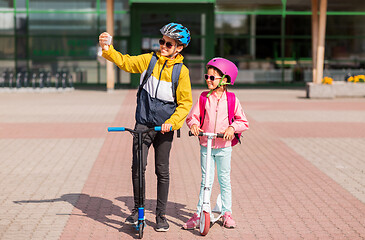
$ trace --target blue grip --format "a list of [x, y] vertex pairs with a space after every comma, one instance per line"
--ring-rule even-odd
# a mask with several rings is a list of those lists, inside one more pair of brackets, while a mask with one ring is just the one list
[[[154, 127], [154, 130], [157, 131], [161, 131], [162, 129], [162, 127], [161, 126], [158, 126]], [[170, 132], [172, 129], [172, 127], [170, 127]]]
[[144, 207], [140, 207], [139, 209], [138, 207], [138, 220], [144, 220]]
[[125, 131], [125, 128], [123, 127], [108, 127], [108, 132], [114, 132], [121, 131]]

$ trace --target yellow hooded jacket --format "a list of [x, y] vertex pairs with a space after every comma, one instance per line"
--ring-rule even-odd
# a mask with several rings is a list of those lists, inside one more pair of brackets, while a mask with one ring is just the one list
[[[150, 77], [147, 81], [143, 88], [149, 95], [152, 98], [161, 100], [165, 102], [173, 102], [174, 100], [172, 90], [172, 70], [175, 63], [182, 63], [184, 58], [180, 53], [173, 59], [162, 56], [157, 52], [158, 59], [156, 64]], [[181, 70], [177, 88], [176, 91], [176, 100], [177, 106], [174, 112], [164, 123], [172, 124], [172, 130], [176, 130], [182, 127], [184, 121], [192, 106], [192, 99], [191, 86], [188, 68], [184, 64]], [[108, 60], [116, 64], [121, 69], [130, 73], [141, 73], [140, 81], [142, 81], [146, 72], [153, 53], [142, 54], [135, 56], [131, 56], [127, 54], [122, 54], [114, 49], [112, 45], [111, 45], [108, 50], [103, 50], [103, 57]]]

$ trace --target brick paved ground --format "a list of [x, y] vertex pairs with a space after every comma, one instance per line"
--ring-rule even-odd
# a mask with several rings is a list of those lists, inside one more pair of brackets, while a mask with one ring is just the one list
[[[136, 230], [123, 223], [133, 205], [131, 182], [131, 136], [126, 133], [106, 133], [107, 126], [134, 126], [135, 90], [120, 90], [110, 94], [99, 91], [78, 91], [63, 93], [0, 93], [0, 182], [1, 186], [0, 205], [0, 239], [137, 239]], [[365, 98], [350, 98], [327, 100], [306, 99], [303, 90], [252, 90], [235, 90], [244, 108], [252, 129], [244, 134], [243, 144], [234, 148], [232, 164], [233, 216], [239, 226], [235, 229], [224, 229], [219, 222], [212, 227], [205, 239], [365, 239]], [[154, 212], [156, 201], [156, 180], [154, 172], [154, 159], [150, 157], [147, 169], [146, 220], [145, 239], [201, 239], [198, 231], [186, 231], [181, 229], [182, 224], [195, 212], [200, 182], [199, 149], [197, 139], [187, 136], [187, 129], [184, 124], [181, 139], [175, 139], [171, 155], [171, 183], [168, 207], [169, 232], [159, 234], [152, 229], [155, 225]], [[216, 182], [213, 191], [213, 199], [217, 196], [219, 189]], [[193, 95], [196, 101], [200, 90], [194, 90]], [[153, 148], [149, 154], [153, 157]]]

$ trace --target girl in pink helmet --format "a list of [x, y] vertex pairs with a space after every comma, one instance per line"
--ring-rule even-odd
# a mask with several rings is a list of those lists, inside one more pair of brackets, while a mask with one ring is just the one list
[[[231, 158], [232, 146], [238, 142], [237, 135], [250, 128], [239, 100], [232, 92], [227, 92], [227, 85], [233, 85], [238, 73], [238, 70], [235, 64], [228, 60], [223, 58], [214, 58], [206, 64], [207, 72], [204, 76], [207, 86], [209, 90], [202, 93], [198, 101], [194, 106], [188, 116], [186, 122], [192, 133], [197, 137], [200, 132], [223, 133], [225, 137], [213, 139], [212, 146], [211, 166], [215, 166], [216, 163], [218, 179], [220, 186], [222, 203], [223, 225], [228, 228], [234, 228], [236, 224], [232, 217], [232, 200], [230, 176], [231, 166]], [[183, 229], [193, 229], [199, 225], [199, 218], [202, 204], [204, 189], [206, 165], [207, 138], [203, 136], [199, 138], [201, 148], [200, 152], [201, 158], [201, 167], [202, 177], [201, 186], [197, 210], [191, 218], [183, 225]], [[211, 167], [210, 174], [209, 184], [210, 190], [214, 180], [214, 167]]]

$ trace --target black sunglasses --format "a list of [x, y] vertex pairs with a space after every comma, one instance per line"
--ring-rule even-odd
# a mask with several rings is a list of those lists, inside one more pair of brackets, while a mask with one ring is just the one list
[[174, 44], [170, 42], [167, 42], [166, 40], [162, 38], [162, 39], [159, 40], [159, 44], [162, 45], [166, 45], [167, 48], [170, 49], [174, 46]]
[[212, 75], [204, 74], [204, 76], [205, 80], [209, 80], [208, 79], [212, 81], [215, 81], [215, 79], [221, 79], [221, 77], [216, 77]]

